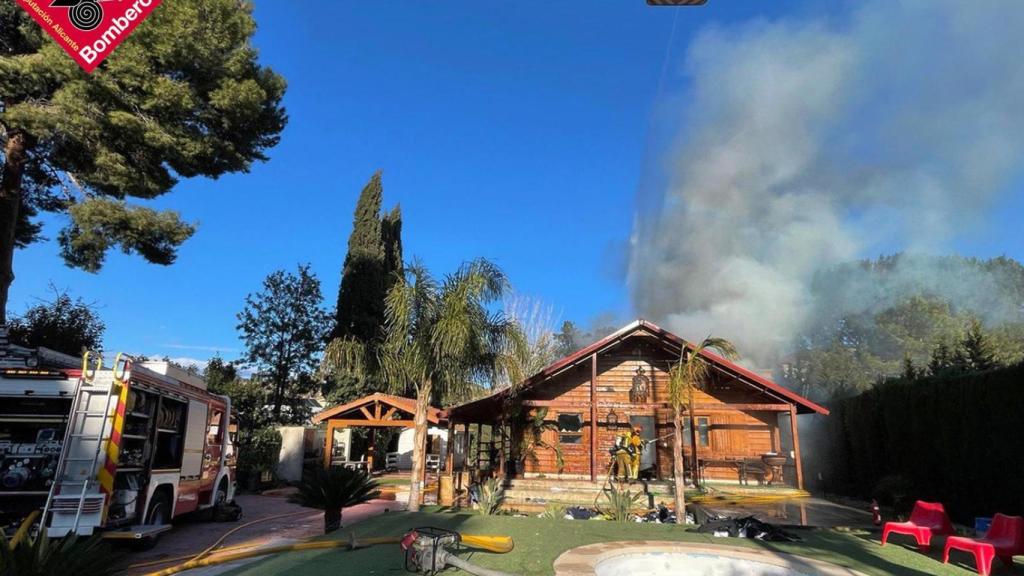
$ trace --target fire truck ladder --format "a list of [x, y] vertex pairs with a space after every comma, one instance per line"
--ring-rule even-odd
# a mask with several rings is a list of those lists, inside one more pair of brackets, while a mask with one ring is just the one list
[[[78, 533], [83, 514], [95, 516], [83, 532], [91, 534], [93, 526], [101, 524], [107, 496], [99, 492], [98, 473], [105, 457], [104, 447], [110, 438], [113, 409], [111, 399], [116, 397], [117, 382], [111, 371], [102, 371], [102, 357], [97, 357], [93, 360], [92, 353], [88, 352], [83, 357], [82, 377], [78, 383], [59, 461], [42, 517], [43, 524], [55, 529], [50, 536], [61, 536], [67, 532]], [[67, 523], [68, 517], [74, 509], [74, 523]], [[59, 515], [63, 517], [59, 524], [53, 521]]]

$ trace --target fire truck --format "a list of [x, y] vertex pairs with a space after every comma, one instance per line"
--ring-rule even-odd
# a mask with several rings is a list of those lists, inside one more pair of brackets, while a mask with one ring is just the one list
[[29, 514], [44, 507], [58, 464], [68, 419], [80, 374], [81, 359], [44, 348], [28, 348], [10, 344], [5, 330], [0, 329], [0, 529], [16, 526]]
[[168, 362], [137, 362], [125, 355], [118, 355], [112, 367], [104, 369], [101, 357], [86, 353], [70, 409], [59, 458], [54, 469], [42, 520], [50, 537], [60, 537], [72, 532], [84, 536], [103, 529], [103, 537], [155, 541], [160, 533], [170, 528], [170, 521], [179, 515], [205, 510], [218, 517], [223, 510], [232, 508], [236, 483], [230, 398], [207, 392], [205, 380]]

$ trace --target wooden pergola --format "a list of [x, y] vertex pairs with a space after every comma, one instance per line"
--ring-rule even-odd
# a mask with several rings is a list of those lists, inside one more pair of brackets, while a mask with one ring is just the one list
[[[375, 450], [373, 429], [378, 428], [413, 428], [416, 403], [413, 399], [381, 393], [375, 393], [345, 404], [329, 407], [313, 416], [312, 421], [316, 424], [326, 421], [327, 425], [326, 430], [324, 460], [324, 468], [329, 467], [331, 463], [335, 430], [351, 427], [365, 427], [371, 430], [369, 455], [367, 461], [367, 470], [372, 470]], [[427, 413], [428, 424], [438, 425], [442, 422], [441, 411], [433, 407], [429, 407]]]

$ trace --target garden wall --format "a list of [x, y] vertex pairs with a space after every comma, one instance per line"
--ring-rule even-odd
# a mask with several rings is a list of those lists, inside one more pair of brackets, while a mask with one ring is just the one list
[[944, 502], [955, 519], [969, 524], [974, 516], [989, 516], [996, 512], [1024, 515], [1024, 363], [1012, 367], [956, 377], [927, 377], [910, 381], [890, 380], [861, 395], [831, 403], [832, 415], [809, 422], [800, 435], [811, 444], [808, 475], [815, 489], [866, 499], [878, 497], [880, 502], [907, 510], [916, 498]]

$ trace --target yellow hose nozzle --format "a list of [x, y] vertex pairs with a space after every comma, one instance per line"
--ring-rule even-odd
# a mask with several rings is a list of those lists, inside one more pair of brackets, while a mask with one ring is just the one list
[[481, 549], [496, 553], [507, 553], [512, 551], [514, 547], [514, 543], [512, 538], [508, 536], [470, 535], [461, 535], [461, 542], [467, 546]]

